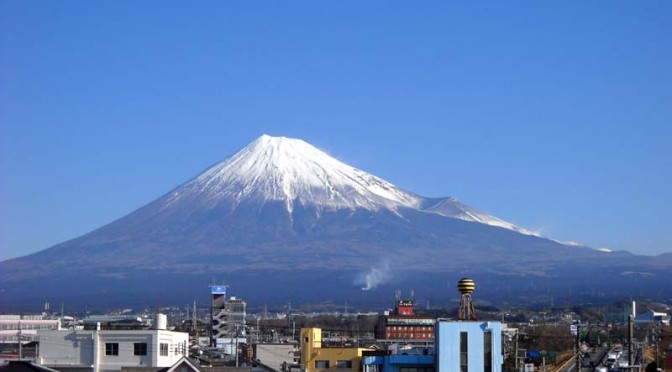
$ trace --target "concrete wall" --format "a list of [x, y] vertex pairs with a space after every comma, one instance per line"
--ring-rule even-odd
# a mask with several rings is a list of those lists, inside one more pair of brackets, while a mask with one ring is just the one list
[[294, 358], [294, 351], [296, 348], [296, 344], [254, 344], [255, 351], [254, 358], [264, 365], [276, 371], [280, 371], [283, 363], [291, 364], [295, 363]]
[[93, 331], [39, 331], [39, 351], [38, 360], [41, 365], [54, 366], [85, 367], [92, 368], [94, 361], [94, 348]]

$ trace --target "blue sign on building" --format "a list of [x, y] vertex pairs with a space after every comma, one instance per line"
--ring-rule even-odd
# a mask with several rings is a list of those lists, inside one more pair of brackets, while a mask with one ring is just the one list
[[211, 287], [211, 294], [226, 294], [226, 290], [227, 286], [213, 286], [215, 285], [209, 287]]

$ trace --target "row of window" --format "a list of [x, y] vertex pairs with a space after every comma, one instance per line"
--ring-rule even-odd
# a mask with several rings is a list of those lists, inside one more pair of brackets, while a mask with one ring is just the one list
[[18, 331], [19, 329], [24, 330], [50, 330], [57, 329], [57, 324], [24, 324], [26, 323], [20, 325], [15, 323], [11, 324], [0, 324], [0, 330], [14, 330]]
[[423, 324], [428, 325], [434, 325], [436, 322], [436, 320], [432, 318], [422, 318], [404, 317], [399, 318], [388, 318], [386, 322], [388, 325], [395, 324], [421, 325]]
[[[341, 369], [352, 369], [352, 361], [350, 360], [338, 360], [337, 363], [336, 368]], [[316, 360], [315, 363], [315, 368], [318, 369], [326, 369], [330, 368], [330, 364], [328, 360]]]
[[[105, 355], [112, 356], [119, 356], [119, 343], [105, 343]], [[140, 356], [147, 355], [147, 343], [133, 343], [133, 355]], [[160, 343], [160, 356], [168, 356], [168, 352], [169, 346], [167, 343]]]
[[392, 333], [388, 332], [387, 334], [386, 332], [386, 338], [391, 339], [407, 338], [430, 339], [435, 337], [432, 333], [419, 333], [415, 334], [411, 333]]
[[421, 327], [417, 326], [395, 326], [389, 327], [388, 325], [388, 329], [397, 330], [419, 330], [428, 331], [433, 330], [434, 327], [430, 327], [424, 326]]

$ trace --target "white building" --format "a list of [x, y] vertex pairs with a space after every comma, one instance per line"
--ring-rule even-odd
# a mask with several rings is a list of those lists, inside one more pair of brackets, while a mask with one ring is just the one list
[[247, 338], [243, 337], [239, 337], [237, 338], [217, 338], [216, 343], [216, 348], [223, 351], [227, 355], [235, 355], [241, 344], [247, 344]]
[[64, 372], [105, 372], [120, 371], [122, 367], [169, 367], [173, 365], [183, 356], [188, 355], [188, 334], [163, 330], [78, 330], [74, 331], [39, 331], [39, 351], [38, 360], [40, 364]]
[[5, 343], [17, 343], [20, 337], [23, 343], [37, 340], [37, 332], [41, 330], [57, 330], [61, 329], [61, 321], [58, 319], [46, 319], [41, 315], [0, 315], [0, 342]]
[[657, 323], [666, 325], [670, 324], [671, 317], [667, 313], [661, 312], [657, 312], [651, 309], [649, 309], [643, 313], [636, 316], [634, 320], [637, 323]]
[[498, 322], [458, 321], [445, 321], [441, 320], [437, 323], [436, 332], [436, 372], [469, 372], [473, 371], [496, 372], [501, 372], [503, 360], [502, 349], [502, 324]]

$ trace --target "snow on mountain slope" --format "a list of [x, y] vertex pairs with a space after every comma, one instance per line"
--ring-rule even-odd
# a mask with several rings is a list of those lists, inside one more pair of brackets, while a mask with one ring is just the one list
[[207, 198], [214, 202], [224, 198], [239, 203], [246, 199], [273, 201], [283, 201], [291, 213], [293, 201], [335, 209], [340, 208], [362, 208], [374, 210], [402, 206], [417, 208], [422, 199], [415, 195], [400, 189], [388, 182], [339, 161], [301, 140], [263, 135], [226, 160], [216, 165], [172, 193], [169, 198], [169, 204], [187, 195]]
[[462, 203], [454, 197], [449, 197], [437, 200], [433, 199], [428, 199], [423, 210], [437, 213], [442, 215], [467, 221], [477, 222], [500, 227], [515, 231], [527, 235], [539, 236], [539, 235], [531, 231], [519, 227], [513, 224], [488, 214], [481, 212]]
[[197, 200], [213, 207], [223, 200], [236, 205], [251, 200], [259, 202], [280, 201], [286, 205], [287, 211], [291, 214], [295, 202], [321, 209], [351, 209], [362, 208], [370, 210], [388, 209], [398, 213], [401, 208], [408, 208], [442, 215], [448, 217], [500, 227], [528, 235], [535, 234], [505, 221], [467, 206], [452, 197], [444, 198], [425, 198], [402, 189], [382, 179], [341, 162], [300, 139], [263, 135], [233, 155], [167, 195], [164, 202], [166, 206]]

